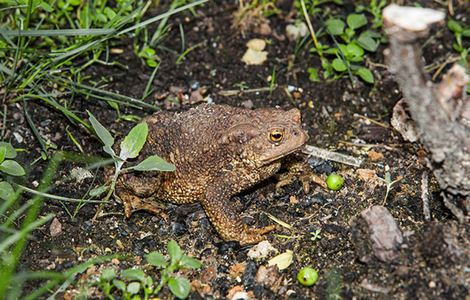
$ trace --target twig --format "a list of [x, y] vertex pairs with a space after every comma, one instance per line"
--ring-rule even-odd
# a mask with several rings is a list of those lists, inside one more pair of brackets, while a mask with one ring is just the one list
[[310, 156], [314, 156], [317, 157], [327, 160], [329, 160], [337, 162], [344, 164], [350, 165], [355, 167], [359, 167], [362, 163], [362, 159], [347, 155], [346, 154], [338, 153], [330, 151], [310, 145], [306, 145], [302, 151], [304, 153]]
[[304, 0], [301, 0], [302, 11], [304, 15], [306, 21], [313, 41], [316, 49], [319, 51], [319, 55], [322, 56], [318, 42], [316, 38], [315, 32], [312, 25], [305, 5]]
[[265, 92], [269, 92], [273, 90], [273, 88], [271, 87], [264, 87], [262, 88], [245, 89], [233, 90], [223, 90], [218, 92], [219, 95], [224, 96], [233, 96], [240, 95], [248, 93]]
[[390, 127], [390, 126], [386, 124], [375, 120], [368, 117], [362, 115], [354, 114], [354, 117], [357, 118], [363, 119], [368, 121], [374, 124], [384, 128], [389, 129]]
[[465, 220], [465, 217], [462, 211], [454, 204], [450, 201], [449, 200], [447, 195], [443, 192], [441, 194], [443, 198], [444, 204], [458, 220], [459, 222], [463, 224]]
[[423, 212], [424, 218], [427, 222], [431, 220], [431, 216], [429, 204], [429, 175], [427, 171], [422, 172], [421, 187], [421, 197], [423, 204]]
[[390, 42], [386, 54], [390, 72], [394, 73], [407, 104], [410, 114], [416, 125], [416, 132], [420, 142], [424, 145], [429, 154], [430, 165], [441, 189], [445, 190], [444, 203], [461, 222], [464, 220], [464, 214], [456, 204], [459, 198], [470, 196], [470, 153], [468, 149], [468, 138], [470, 134], [470, 99], [465, 92], [467, 84], [470, 80], [463, 67], [456, 64], [445, 74], [439, 84], [433, 83], [423, 66], [420, 40], [428, 35], [433, 24], [445, 22], [445, 15], [442, 11], [412, 7], [403, 7], [393, 4], [388, 6], [383, 10], [384, 22], [384, 30], [388, 34]]

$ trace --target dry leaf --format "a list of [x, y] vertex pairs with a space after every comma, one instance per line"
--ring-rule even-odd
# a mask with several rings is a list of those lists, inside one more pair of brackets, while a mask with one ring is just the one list
[[283, 270], [287, 268], [292, 264], [293, 260], [293, 253], [291, 250], [287, 250], [287, 251], [274, 257], [268, 261], [268, 265], [271, 266], [275, 265], [280, 269], [278, 270]]

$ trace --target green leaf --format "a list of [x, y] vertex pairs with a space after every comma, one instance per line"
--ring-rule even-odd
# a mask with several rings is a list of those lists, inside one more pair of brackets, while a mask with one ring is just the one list
[[122, 278], [126, 279], [127, 280], [138, 280], [142, 282], [145, 280], [145, 274], [143, 270], [138, 268], [136, 269], [127, 269], [122, 271], [121, 274]]
[[146, 62], [149, 67], [155, 68], [158, 64], [154, 59], [147, 59]]
[[364, 14], [349, 14], [347, 18], [347, 23], [350, 28], [355, 29], [359, 28], [367, 24], [367, 19]]
[[194, 258], [190, 257], [186, 255], [184, 255], [181, 257], [180, 264], [179, 262], [180, 267], [190, 269], [197, 269], [201, 267], [202, 265], [202, 263], [198, 260]]
[[342, 20], [338, 19], [330, 19], [326, 22], [327, 30], [328, 32], [333, 35], [340, 35], [344, 32], [345, 24]]
[[0, 165], [0, 171], [8, 174], [12, 176], [21, 176], [25, 175], [25, 172], [22, 166], [17, 163], [16, 161], [10, 160], [4, 160]]
[[121, 159], [126, 160], [129, 158], [136, 158], [144, 145], [146, 141], [148, 133], [148, 127], [147, 123], [143, 122], [133, 127], [131, 130], [121, 143], [120, 147], [121, 147], [120, 155], [119, 155]]
[[307, 70], [309, 74], [309, 80], [313, 82], [319, 82], [320, 80], [318, 74], [318, 72], [316, 68], [308, 68]]
[[346, 52], [347, 50], [346, 56], [350, 58], [359, 57], [361, 57], [362, 58], [364, 54], [364, 50], [358, 45], [354, 43], [351, 43], [346, 46]]
[[163, 268], [167, 266], [167, 263], [164, 256], [160, 252], [154, 251], [155, 252], [151, 252], [145, 256], [147, 261], [149, 264], [158, 268]]
[[362, 32], [357, 41], [360, 46], [366, 50], [371, 52], [375, 52], [377, 49], [379, 45], [379, 41], [375, 40], [370, 33], [372, 32], [370, 31], [369, 31]]
[[5, 181], [1, 181], [0, 184], [0, 199], [6, 200], [10, 199], [14, 192], [13, 188], [10, 183], [9, 183]]
[[97, 187], [96, 187], [91, 190], [90, 189], [89, 195], [92, 197], [97, 197], [99, 196], [109, 189], [109, 186], [105, 185], [101, 185]]
[[167, 245], [168, 253], [170, 256], [171, 261], [171, 265], [173, 265], [178, 261], [180, 260], [183, 254], [181, 249], [178, 244], [174, 240], [170, 240]]
[[152, 288], [154, 282], [151, 276], [148, 276], [146, 279], [146, 280], [144, 284], [144, 288]]
[[0, 163], [2, 163], [5, 159], [6, 155], [6, 151], [7, 151], [5, 146], [0, 146]]
[[183, 299], [187, 298], [189, 294], [190, 290], [190, 283], [186, 278], [178, 277], [170, 277], [169, 281], [168, 282], [168, 288], [169, 286], [171, 292], [177, 297]]
[[110, 7], [106, 6], [103, 11], [110, 20], [114, 18], [116, 15], [116, 14]]
[[0, 147], [5, 147], [6, 149], [4, 160], [6, 158], [11, 159], [15, 158], [17, 155], [15, 148], [9, 143], [7, 142], [0, 142]]
[[122, 291], [126, 291], [126, 286], [125, 282], [121, 281], [123, 280], [114, 279], [112, 283], [113, 283], [114, 286], [118, 289]]
[[362, 79], [368, 83], [374, 84], [374, 78], [372, 72], [368, 69], [364, 67], [360, 67], [355, 73], [357, 75]]
[[103, 281], [110, 281], [116, 277], [116, 273], [114, 269], [110, 268], [107, 268], [102, 271], [100, 278]]
[[171, 172], [176, 170], [175, 165], [167, 162], [157, 155], [153, 155], [148, 157], [137, 165], [132, 167], [131, 168], [131, 169], [139, 171], [169, 171]]
[[458, 33], [462, 32], [463, 29], [461, 25], [457, 21], [450, 19], [447, 24], [448, 28], [452, 31], [456, 33]]
[[99, 138], [105, 146], [110, 148], [114, 143], [114, 139], [107, 129], [88, 111], [87, 111], [89, 115], [89, 120], [92, 126]]
[[115, 153], [111, 146], [103, 146], [103, 150], [110, 155], [110, 156], [115, 157]]
[[470, 37], [470, 29], [464, 29], [461, 34], [462, 34], [462, 36], [466, 37]]
[[132, 283], [128, 284], [127, 288], [127, 292], [131, 294], [132, 295], [139, 293], [140, 289], [140, 283], [138, 282], [130, 282]]
[[335, 58], [332, 62], [331, 64], [334, 69], [339, 72], [342, 72], [347, 70], [347, 68], [346, 64], [343, 62], [344, 61], [338, 58]]

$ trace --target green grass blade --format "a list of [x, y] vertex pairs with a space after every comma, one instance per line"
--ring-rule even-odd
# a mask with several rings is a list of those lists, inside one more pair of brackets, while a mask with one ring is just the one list
[[27, 37], [37, 37], [48, 36], [52, 37], [57, 36], [89, 36], [112, 35], [117, 31], [115, 29], [99, 28], [93, 28], [91, 29], [42, 29], [20, 30], [8, 30], [0, 29], [0, 35], [8, 37], [18, 37], [22, 36]]
[[38, 219], [30, 223], [25, 226], [20, 230], [14, 234], [9, 236], [3, 240], [0, 244], [0, 253], [6, 251], [6, 249], [12, 245], [17, 242], [33, 230], [51, 220], [54, 216], [53, 214], [50, 214], [40, 219]]

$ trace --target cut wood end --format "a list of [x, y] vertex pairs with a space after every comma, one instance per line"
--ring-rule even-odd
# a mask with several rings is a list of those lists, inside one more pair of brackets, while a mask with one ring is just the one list
[[440, 11], [435, 10], [426, 8], [409, 7], [405, 6], [400, 6], [395, 4], [391, 4], [384, 9], [383, 12], [384, 21], [389, 27], [393, 26], [397, 26], [405, 30], [410, 31], [414, 31], [419, 32], [427, 29], [429, 25], [434, 23], [443, 21], [445, 17], [445, 13]]

